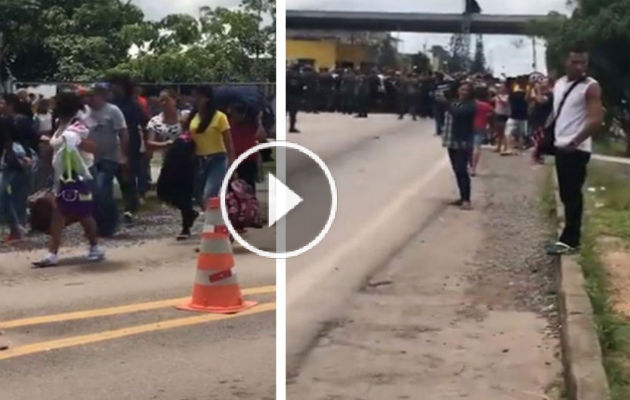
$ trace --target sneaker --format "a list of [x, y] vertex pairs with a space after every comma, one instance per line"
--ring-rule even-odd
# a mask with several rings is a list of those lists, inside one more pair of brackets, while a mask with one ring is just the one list
[[570, 246], [560, 241], [551, 244], [546, 247], [546, 251], [548, 255], [567, 255], [576, 254], [579, 250], [579, 248]]
[[187, 240], [191, 238], [191, 233], [189, 228], [184, 228], [178, 236], [177, 234], [176, 240], [179, 241], [183, 241]]
[[294, 128], [292, 129], [290, 129], [289, 132], [292, 133], [297, 133], [295, 134], [301, 133], [298, 129]]
[[97, 246], [91, 246], [89, 250], [89, 252], [87, 256], [88, 261], [93, 262], [98, 262], [104, 260], [105, 256], [105, 253]]
[[41, 268], [54, 266], [58, 265], [59, 260], [57, 254], [51, 253], [49, 252], [44, 258], [39, 261], [33, 262], [32, 264], [33, 268]]
[[472, 210], [472, 206], [470, 202], [468, 201], [463, 201], [460, 208], [463, 210], [467, 211]]
[[5, 244], [10, 244], [18, 242], [22, 240], [23, 238], [21, 234], [17, 233], [10, 233], [9, 235], [4, 238], [3, 238], [2, 242]]
[[123, 214], [123, 219], [126, 225], [132, 225], [134, 222], [134, 214], [128, 211]]

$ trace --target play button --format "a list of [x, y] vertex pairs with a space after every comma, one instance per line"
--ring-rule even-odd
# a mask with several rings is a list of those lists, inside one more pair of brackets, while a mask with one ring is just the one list
[[[276, 223], [279, 220], [284, 217], [299, 204], [303, 202], [303, 199], [272, 174], [268, 172], [269, 195], [268, 218], [268, 226], [270, 227]], [[284, 198], [285, 201], [277, 201], [278, 198]]]
[[[337, 209], [337, 194], [334, 180], [327, 166], [315, 153], [304, 147], [290, 142], [279, 141], [257, 145], [239, 156], [231, 165], [221, 186], [221, 212], [227, 228], [234, 239], [240, 246], [258, 255], [270, 258], [288, 258], [300, 255], [317, 245], [324, 237], [332, 225]], [[264, 183], [256, 183], [256, 195], [259, 205], [259, 215], [267, 217], [264, 226], [260, 229], [236, 229], [229, 219], [226, 195], [232, 177], [237, 170], [245, 175], [250, 172], [255, 159], [251, 156], [263, 149], [274, 149], [275, 167], [274, 173], [266, 171]], [[233, 213], [238, 207], [231, 203], [230, 209]], [[236, 221], [244, 221], [240, 214]], [[249, 163], [240, 167], [243, 162]], [[236, 245], [235, 252], [239, 251]]]

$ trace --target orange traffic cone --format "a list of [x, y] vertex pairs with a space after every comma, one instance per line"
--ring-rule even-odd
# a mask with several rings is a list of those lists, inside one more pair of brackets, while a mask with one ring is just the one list
[[197, 265], [197, 271], [191, 301], [176, 308], [184, 310], [219, 313], [235, 313], [251, 307], [258, 303], [254, 301], [244, 301], [238, 284], [236, 275], [232, 270], [235, 264], [229, 237], [229, 233], [223, 221], [220, 209], [220, 198], [216, 197], [209, 200], [206, 212], [204, 225]]

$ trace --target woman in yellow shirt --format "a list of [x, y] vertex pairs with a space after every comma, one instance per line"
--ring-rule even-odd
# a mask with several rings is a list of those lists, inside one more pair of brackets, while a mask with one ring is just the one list
[[189, 120], [189, 129], [195, 143], [195, 151], [197, 162], [197, 198], [203, 210], [209, 198], [218, 196], [229, 165], [234, 160], [234, 155], [229, 123], [226, 115], [215, 107], [213, 92], [211, 86], [198, 86], [193, 91], [195, 102], [195, 110], [191, 114]]

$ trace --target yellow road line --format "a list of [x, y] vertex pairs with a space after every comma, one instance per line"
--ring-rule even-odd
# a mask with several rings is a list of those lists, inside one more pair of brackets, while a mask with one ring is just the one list
[[[0, 329], [5, 329], [49, 323], [108, 316], [159, 309], [178, 305], [190, 298], [188, 296], [183, 298], [179, 298], [147, 302], [105, 308], [86, 310], [34, 317], [13, 320], [0, 322]], [[270, 293], [275, 292], [275, 285], [249, 288], [241, 290], [243, 295], [252, 295]]]
[[275, 301], [261, 304], [252, 308], [236, 314], [204, 314], [198, 316], [167, 320], [159, 322], [135, 326], [114, 330], [42, 342], [35, 343], [21, 346], [0, 352], [0, 360], [33, 354], [47, 351], [83, 345], [130, 336], [145, 333], [199, 324], [212, 321], [216, 321], [229, 319], [271, 311], [276, 309]]

